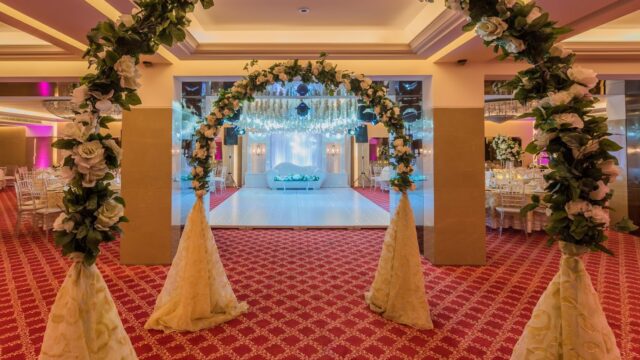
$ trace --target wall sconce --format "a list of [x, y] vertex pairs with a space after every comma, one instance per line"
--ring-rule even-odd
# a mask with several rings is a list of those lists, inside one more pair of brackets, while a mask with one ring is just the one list
[[336, 155], [340, 153], [340, 149], [334, 144], [333, 144], [329, 147], [327, 147], [326, 151], [327, 155], [335, 156]]
[[264, 144], [256, 144], [252, 146], [251, 154], [258, 156], [264, 156], [266, 152], [266, 145]]

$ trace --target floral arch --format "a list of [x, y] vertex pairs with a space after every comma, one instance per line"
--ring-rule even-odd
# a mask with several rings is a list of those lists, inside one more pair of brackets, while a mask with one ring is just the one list
[[[567, 29], [558, 27], [533, 0], [446, 0], [448, 8], [464, 14], [470, 21], [465, 30], [474, 30], [503, 60], [508, 58], [533, 64], [509, 83], [517, 100], [537, 102], [534, 110], [525, 116], [535, 117], [536, 140], [526, 148], [531, 153], [547, 152], [551, 159], [551, 171], [547, 176], [549, 194], [542, 199], [535, 197], [524, 212], [543, 206], [550, 210], [551, 225], [546, 229], [552, 242], [561, 241], [563, 254], [560, 272], [536, 307], [532, 320], [514, 351], [514, 358], [523, 358], [531, 351], [543, 350], [550, 357], [576, 356], [588, 359], [619, 359], [620, 355], [595, 293], [579, 256], [589, 250], [609, 252], [604, 244], [609, 226], [608, 205], [612, 195], [608, 185], [618, 175], [617, 160], [611, 153], [621, 148], [608, 138], [607, 119], [591, 114], [594, 102], [591, 90], [598, 82], [595, 72], [575, 65], [575, 54], [556, 44]], [[76, 354], [78, 358], [90, 358], [82, 346], [105, 334], [95, 328], [79, 329], [76, 324], [66, 328], [56, 321], [69, 313], [81, 314], [90, 326], [92, 319], [101, 319], [113, 329], [108, 345], [123, 358], [136, 358], [101, 275], [94, 265], [102, 242], [113, 241], [120, 232], [119, 223], [128, 220], [123, 216], [124, 202], [110, 187], [111, 171], [120, 168], [121, 150], [118, 142], [98, 131], [114, 119], [105, 115], [116, 104], [126, 110], [142, 102], [137, 94], [140, 56], [155, 53], [161, 45], [170, 46], [185, 39], [185, 30], [190, 21], [187, 15], [199, 3], [205, 8], [213, 7], [213, 0], [137, 0], [135, 13], [121, 16], [118, 22], [102, 21], [88, 33], [89, 46], [84, 55], [92, 68], [74, 92], [73, 101], [77, 106], [75, 119], [64, 130], [53, 146], [70, 152], [63, 161], [69, 187], [64, 196], [65, 211], [55, 222], [55, 241], [75, 262], [54, 304], [42, 347], [43, 358], [49, 350], [61, 348], [59, 334], [78, 334]], [[378, 283], [388, 288], [380, 291], [379, 299], [386, 305], [396, 296], [396, 303], [420, 301], [421, 323], [409, 323], [417, 311], [405, 305], [403, 315], [392, 320], [420, 327], [431, 327], [419, 259], [409, 245], [417, 247], [410, 234], [399, 234], [398, 229], [415, 229], [406, 194], [413, 186], [410, 178], [412, 157], [399, 109], [387, 95], [386, 89], [362, 75], [340, 70], [321, 56], [319, 61], [302, 63], [297, 60], [274, 64], [267, 69], [255, 70], [218, 96], [212, 112], [197, 131], [197, 143], [192, 162], [194, 178], [192, 185], [199, 199], [207, 192], [214, 139], [226, 118], [234, 115], [245, 101], [253, 101], [253, 95], [274, 83], [298, 79], [305, 83], [318, 82], [331, 90], [343, 86], [374, 109], [388, 130], [395, 136], [393, 157], [397, 174], [392, 183], [406, 201], [393, 218], [403, 220], [389, 227], [372, 292]], [[409, 284], [393, 284], [398, 293], [390, 294], [390, 273], [380, 275], [380, 269], [398, 250], [409, 261], [394, 268], [403, 271], [419, 270]], [[580, 333], [575, 328], [575, 319], [588, 322], [585, 327], [597, 329], [597, 334]], [[549, 318], [549, 329], [540, 334], [536, 319]], [[625, 232], [636, 227], [626, 219], [617, 228]], [[370, 302], [370, 307], [384, 315], [386, 309]], [[236, 299], [228, 285], [224, 299]], [[100, 309], [86, 307], [97, 301], [104, 305]], [[234, 316], [247, 309], [237, 303]], [[189, 305], [192, 298], [183, 295], [182, 304]], [[218, 262], [216, 269], [225, 280], [224, 271]], [[208, 224], [200, 220], [200, 231]]]
[[411, 163], [415, 156], [409, 146], [410, 139], [405, 135], [404, 123], [398, 105], [387, 96], [387, 89], [384, 85], [376, 83], [364, 75], [342, 70], [327, 60], [325, 54], [321, 54], [321, 58], [315, 62], [295, 60], [275, 63], [266, 69], [250, 71], [258, 63], [254, 61], [244, 67], [251, 73], [235, 83], [231, 89], [221, 91], [214, 103], [212, 111], [196, 131], [196, 147], [191, 160], [193, 181], [192, 187], [200, 197], [208, 191], [208, 177], [211, 171], [211, 158], [215, 150], [215, 139], [226, 118], [232, 118], [242, 107], [242, 103], [254, 100], [254, 94], [262, 92], [270, 85], [277, 83], [284, 84], [290, 81], [300, 81], [306, 84], [313, 83], [322, 84], [331, 94], [341, 86], [371, 108], [395, 139], [393, 143], [394, 152], [392, 164], [398, 175], [390, 180], [391, 186], [397, 191], [405, 192], [416, 188], [409, 177], [413, 171]]

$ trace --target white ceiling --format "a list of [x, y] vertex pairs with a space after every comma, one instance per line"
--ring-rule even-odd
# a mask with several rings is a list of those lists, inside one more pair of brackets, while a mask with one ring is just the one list
[[25, 32], [19, 30], [8, 25], [4, 23], [0, 22], [0, 46], [23, 45], [50, 45], [49, 43]]
[[571, 38], [566, 41], [568, 42], [636, 42], [640, 41], [640, 10], [597, 27]]
[[[439, 0], [434, 4], [421, 3], [417, 0], [235, 0], [217, 0], [214, 7], [206, 11], [199, 6], [193, 16], [194, 21], [189, 30], [200, 44], [217, 43], [388, 43], [405, 44], [409, 42], [444, 10], [444, 0]], [[302, 15], [298, 10], [304, 7], [309, 8], [310, 12]]]

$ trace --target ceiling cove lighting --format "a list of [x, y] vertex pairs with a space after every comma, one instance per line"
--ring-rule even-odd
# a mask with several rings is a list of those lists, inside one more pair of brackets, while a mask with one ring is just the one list
[[23, 23], [39, 30], [53, 37], [82, 51], [86, 50], [86, 45], [60, 32], [37, 20], [26, 15], [15, 9], [10, 7], [4, 3], [0, 2], [0, 12], [1, 12]]

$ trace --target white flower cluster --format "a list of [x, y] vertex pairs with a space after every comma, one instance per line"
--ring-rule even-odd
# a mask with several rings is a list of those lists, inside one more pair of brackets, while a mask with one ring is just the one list
[[[96, 216], [95, 229], [103, 231], [108, 231], [113, 225], [117, 224], [122, 216], [124, 216], [124, 207], [119, 203], [112, 199], [105, 201], [102, 205], [94, 214]], [[53, 231], [64, 231], [68, 233], [74, 232], [75, 224], [72, 218], [65, 213], [61, 213], [56, 219], [53, 224]]]
[[574, 200], [576, 201], [571, 201], [566, 204], [565, 209], [567, 213], [569, 218], [573, 220], [576, 215], [582, 215], [588, 219], [591, 219], [595, 223], [600, 224], [604, 224], [605, 228], [609, 227], [610, 222], [609, 211], [601, 206], [593, 205], [587, 201], [583, 200]]
[[501, 135], [497, 135], [492, 142], [492, 146], [495, 150], [497, 159], [501, 161], [519, 161], [521, 157], [522, 151], [519, 145], [512, 138], [505, 136]]

